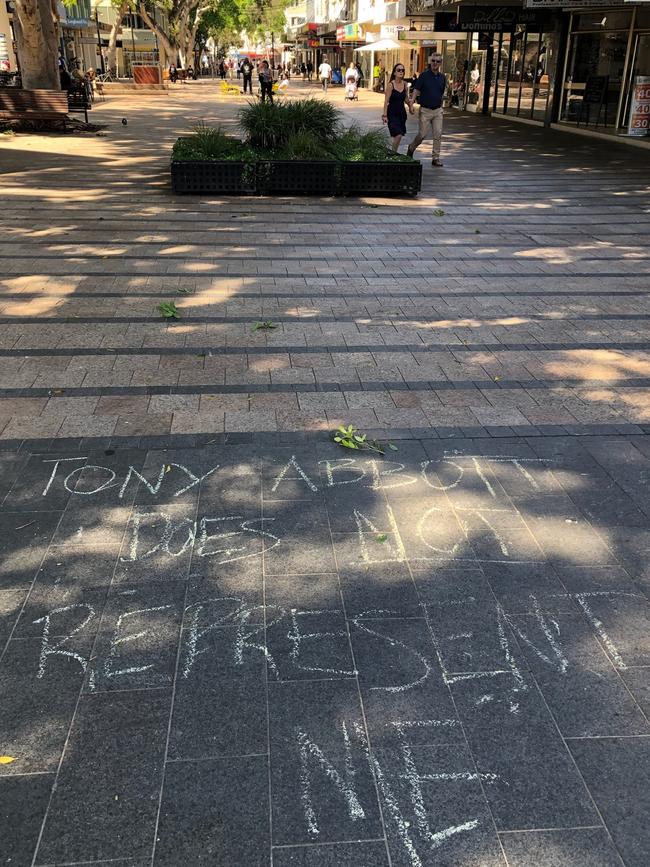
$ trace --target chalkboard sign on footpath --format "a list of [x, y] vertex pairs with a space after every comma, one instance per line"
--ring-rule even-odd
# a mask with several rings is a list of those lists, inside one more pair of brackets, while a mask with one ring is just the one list
[[605, 110], [605, 126], [607, 126], [608, 96], [609, 80], [609, 76], [590, 76], [586, 82], [582, 100], [580, 104], [578, 120], [576, 125], [579, 125], [586, 110], [586, 124], [589, 125], [591, 117], [591, 107], [596, 105], [596, 119], [595, 126], [598, 126], [600, 119], [601, 111], [604, 104]]
[[601, 104], [606, 101], [606, 97], [609, 80], [609, 76], [590, 76], [587, 80], [584, 91], [583, 102], [589, 104]]

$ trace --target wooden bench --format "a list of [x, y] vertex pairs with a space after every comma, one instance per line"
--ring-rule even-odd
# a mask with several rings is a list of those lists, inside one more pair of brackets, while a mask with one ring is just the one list
[[0, 88], [0, 120], [57, 121], [65, 125], [69, 109], [68, 104], [68, 94], [64, 91], [40, 89], [29, 90], [11, 87], [13, 88]]
[[92, 108], [90, 96], [87, 87], [85, 83], [80, 83], [79, 85], [75, 85], [68, 90], [67, 94], [68, 112], [72, 113], [75, 112], [83, 113], [85, 117], [85, 122], [88, 123], [88, 110]]

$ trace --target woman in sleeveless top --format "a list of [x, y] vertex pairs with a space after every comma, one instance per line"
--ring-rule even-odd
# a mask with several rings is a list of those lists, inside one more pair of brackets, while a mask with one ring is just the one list
[[[405, 105], [408, 95], [408, 88], [404, 79], [405, 69], [403, 64], [399, 63], [394, 66], [385, 94], [384, 111], [382, 118], [383, 122], [387, 123], [392, 142], [393, 149], [397, 151], [402, 137], [406, 134], [406, 122], [407, 114]], [[409, 110], [413, 113], [413, 109], [409, 106]]]

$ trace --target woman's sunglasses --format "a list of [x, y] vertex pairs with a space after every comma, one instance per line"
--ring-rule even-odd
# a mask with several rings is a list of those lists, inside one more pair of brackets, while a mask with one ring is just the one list
[[398, 67], [394, 70], [397, 72], [403, 72], [406, 70], [402, 67]]

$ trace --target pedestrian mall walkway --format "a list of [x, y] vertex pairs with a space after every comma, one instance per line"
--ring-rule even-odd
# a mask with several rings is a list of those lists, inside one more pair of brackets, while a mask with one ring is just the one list
[[[649, 272], [650, 178], [646, 152], [452, 112], [445, 119], [442, 169], [433, 169], [424, 144], [424, 188], [417, 199], [361, 199], [182, 197], [170, 193], [168, 160], [173, 140], [201, 119], [233, 131], [243, 98], [219, 96], [217, 82], [190, 82], [158, 95], [113, 93], [91, 111], [101, 135], [18, 135], [0, 140], [0, 260], [0, 862], [17, 867], [179, 867], [648, 867], [648, 779], [650, 775], [650, 403]], [[385, 454], [345, 450], [328, 439], [330, 429], [349, 423], [396, 446]], [[379, 126], [382, 98], [365, 92], [353, 106], [329, 92], [347, 119]], [[182, 319], [166, 323], [157, 309], [174, 301]]]

